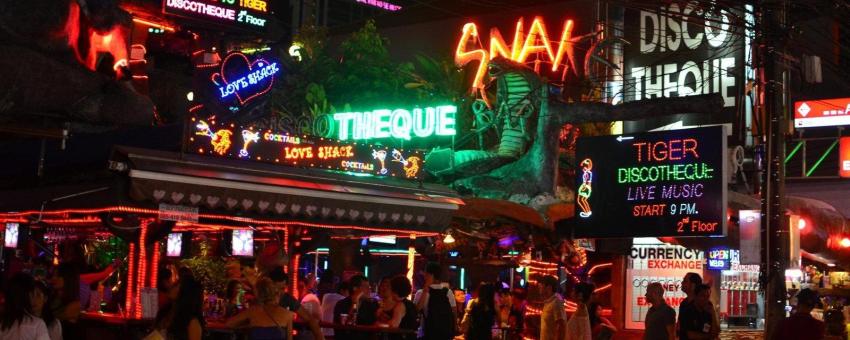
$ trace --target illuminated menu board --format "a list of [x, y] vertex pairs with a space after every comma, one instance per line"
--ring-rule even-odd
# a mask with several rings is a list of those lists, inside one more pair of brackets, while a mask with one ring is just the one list
[[347, 143], [319, 137], [293, 135], [282, 132], [267, 130], [257, 130], [249, 126], [242, 126], [231, 123], [219, 123], [196, 118], [191, 118], [191, 131], [185, 145], [190, 152], [221, 157], [257, 161], [284, 165], [341, 171], [416, 180], [422, 175], [424, 157], [420, 152], [364, 143]]
[[268, 21], [269, 5], [267, 0], [163, 0], [163, 9], [166, 14], [170, 14], [242, 28], [258, 31], [265, 31]]
[[580, 138], [577, 143], [576, 156], [576, 212], [574, 236], [595, 238], [614, 237], [703, 236], [725, 236], [726, 220], [726, 137], [722, 125], [702, 128], [625, 135]]

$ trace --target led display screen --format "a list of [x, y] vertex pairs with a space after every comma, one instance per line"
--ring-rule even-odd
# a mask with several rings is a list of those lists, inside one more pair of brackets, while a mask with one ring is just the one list
[[576, 211], [574, 236], [596, 238], [615, 237], [704, 236], [725, 236], [726, 218], [726, 138], [723, 126], [701, 128], [616, 136], [588, 137], [578, 139], [576, 151]]
[[182, 249], [182, 242], [183, 242], [182, 238], [183, 234], [181, 233], [169, 233], [167, 239], [167, 244], [166, 255], [169, 257], [180, 257]]
[[249, 229], [239, 229], [233, 231], [232, 236], [232, 252], [231, 252], [233, 256], [253, 256], [254, 248], [253, 231]]
[[269, 5], [267, 0], [163, 0], [163, 9], [166, 14], [176, 15], [219, 24], [223, 26], [250, 30], [264, 32], [269, 22]]
[[17, 248], [19, 237], [19, 223], [6, 223], [4, 243], [5, 247], [12, 248]]

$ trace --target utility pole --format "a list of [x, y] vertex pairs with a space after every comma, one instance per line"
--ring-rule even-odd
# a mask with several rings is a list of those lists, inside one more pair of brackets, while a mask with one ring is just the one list
[[785, 286], [785, 272], [788, 262], [788, 223], [784, 207], [784, 170], [786, 118], [786, 95], [787, 87], [785, 83], [785, 49], [787, 26], [787, 0], [759, 0], [757, 10], [757, 32], [760, 31], [758, 51], [760, 70], [760, 87], [763, 92], [763, 108], [765, 116], [765, 163], [764, 178], [761, 191], [762, 207], [761, 229], [762, 249], [761, 283], [765, 296], [766, 339], [771, 339], [779, 322], [785, 318], [786, 291]]

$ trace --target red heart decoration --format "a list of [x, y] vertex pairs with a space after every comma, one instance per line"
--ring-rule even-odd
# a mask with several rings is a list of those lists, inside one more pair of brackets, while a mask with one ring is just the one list
[[[212, 74], [210, 79], [214, 84], [225, 87], [233, 82], [237, 82], [255, 70], [271, 64], [264, 59], [260, 58], [250, 62], [247, 56], [241, 53], [232, 53], [226, 57], [222, 63], [220, 72]], [[241, 106], [248, 102], [259, 96], [264, 94], [270, 90], [273, 84], [275, 76], [271, 75], [261, 80], [256, 84], [251, 84], [250, 86], [238, 88], [234, 93]]]

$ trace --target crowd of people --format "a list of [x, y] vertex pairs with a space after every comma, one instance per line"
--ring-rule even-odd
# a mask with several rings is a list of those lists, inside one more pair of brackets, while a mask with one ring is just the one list
[[[449, 340], [461, 335], [468, 340], [521, 339], [526, 311], [525, 290], [506, 290], [497, 282], [480, 282], [469, 297], [442, 280], [443, 269], [439, 263], [427, 263], [422, 276], [421, 288], [416, 290], [405, 275], [384, 276], [373, 290], [368, 279], [360, 274], [342, 280], [327, 270], [319, 285], [312, 275], [300, 280], [296, 292], [290, 292], [289, 277], [279, 265], [266, 272], [246, 275], [244, 271], [233, 269], [225, 289], [226, 307], [223, 315], [217, 315], [219, 327], [243, 330], [249, 339], [324, 340], [325, 336], [346, 340], [369, 340], [376, 330], [393, 329], [386, 338], [390, 340]], [[24, 339], [53, 340], [82, 338], [78, 322], [81, 311], [89, 308], [90, 295], [102, 293], [96, 287], [121, 264], [117, 262], [99, 270], [80, 275], [78, 267], [66, 262], [48, 272], [34, 275], [21, 270], [5, 281], [3, 310], [0, 320], [0, 340]], [[666, 287], [655, 281], [646, 287], [645, 298], [651, 306], [645, 317], [644, 340], [719, 339], [720, 327], [717, 313], [710, 299], [711, 287], [696, 273], [688, 273], [682, 280], [681, 289], [685, 294], [677, 313], [664, 299]], [[613, 338], [618, 328], [602, 315], [603, 308], [594, 301], [594, 285], [580, 282], [570, 289], [570, 303], [566, 303], [560, 292], [563, 286], [555, 276], [542, 276], [537, 281], [538, 293], [543, 302], [540, 312], [539, 340], [601, 340]], [[160, 304], [152, 329], [145, 339], [201, 340], [210, 327], [204, 288], [188, 267], [181, 267], [163, 278], [160, 287]], [[813, 318], [811, 312], [818, 302], [817, 293], [805, 289], [799, 292], [794, 313], [779, 325], [776, 339], [824, 339], [826, 324]]]

